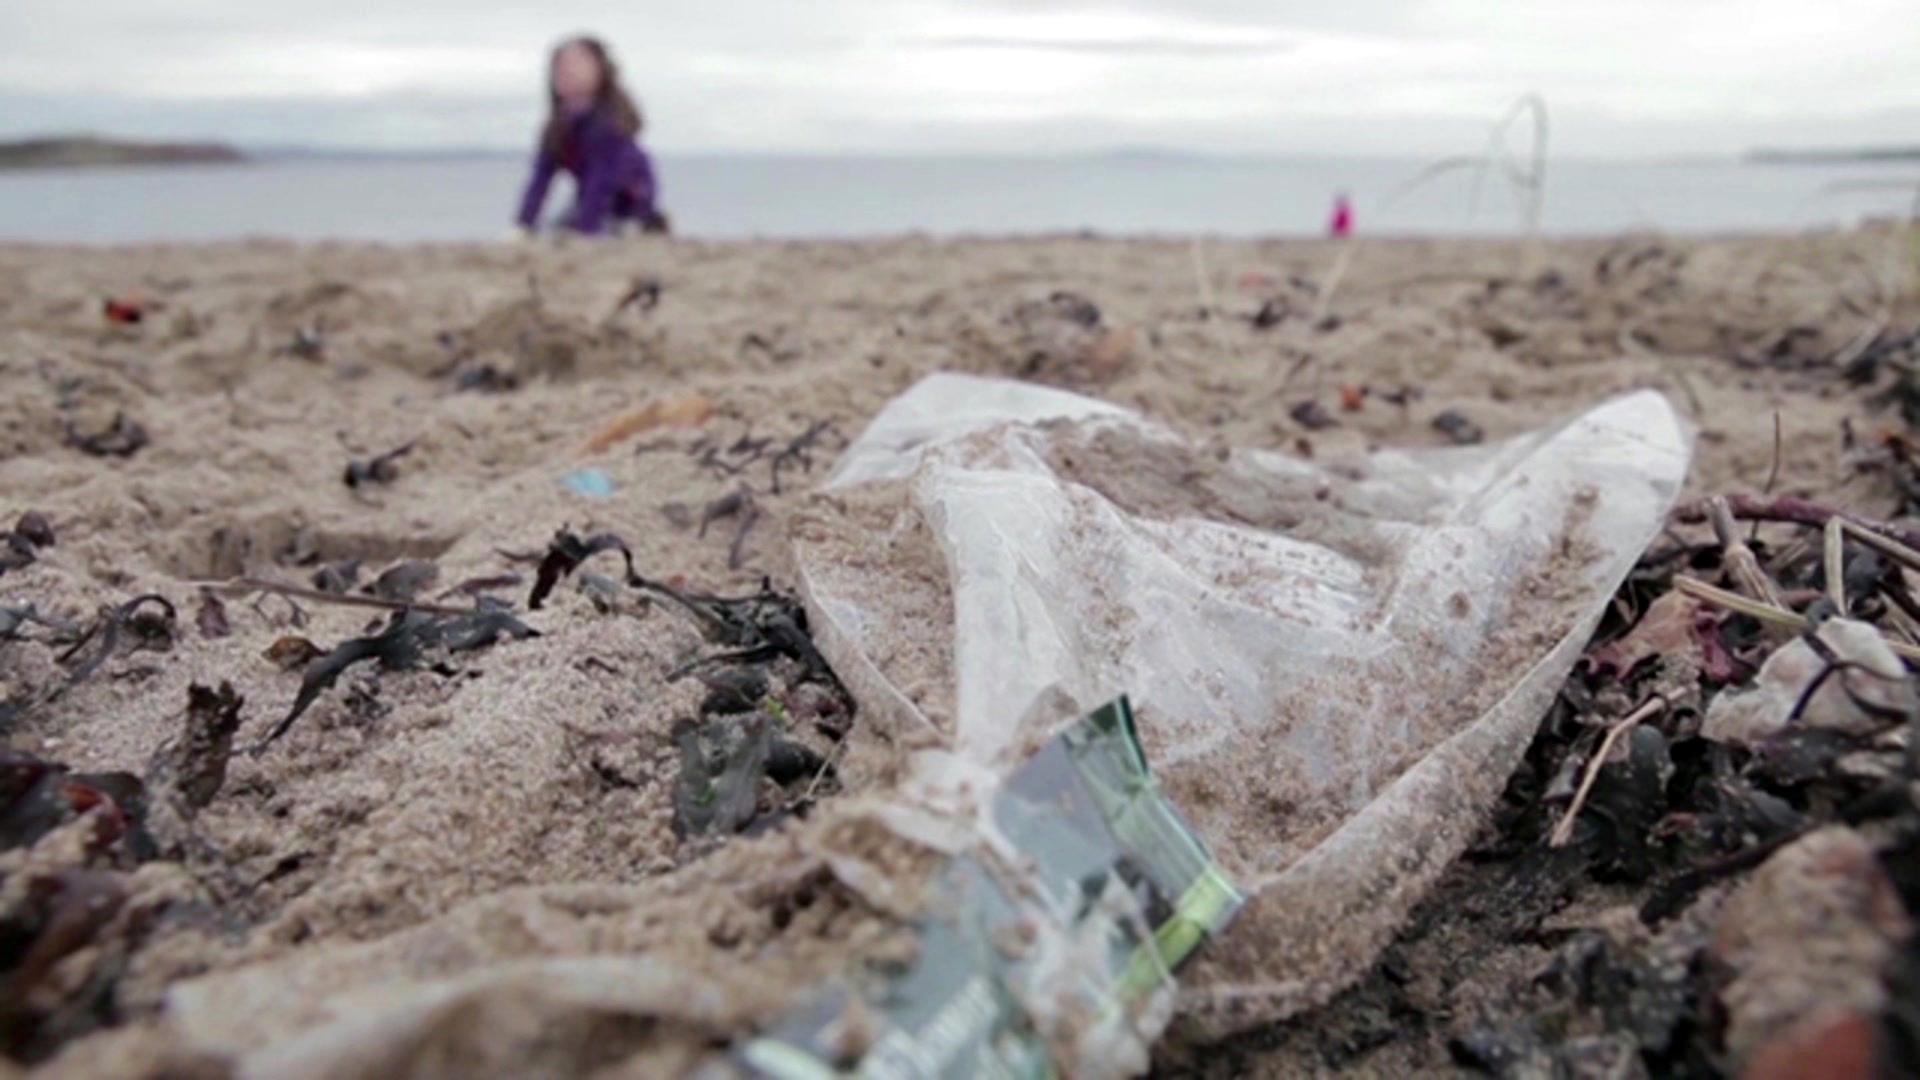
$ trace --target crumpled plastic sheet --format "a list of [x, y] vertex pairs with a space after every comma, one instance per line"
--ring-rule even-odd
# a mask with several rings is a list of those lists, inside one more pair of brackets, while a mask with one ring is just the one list
[[[1491, 446], [1373, 453], [1358, 461], [1324, 465], [1258, 449], [1216, 453], [1113, 405], [1030, 384], [939, 373], [894, 399], [850, 448], [795, 534], [795, 554], [819, 642], [874, 722], [906, 758], [903, 796], [964, 814], [991, 788], [1050, 732], [1119, 693], [1131, 695], [1153, 772], [1251, 899], [1234, 924], [1182, 977], [1181, 1021], [1204, 1036], [1246, 1028], [1324, 1001], [1361, 974], [1434, 879], [1466, 846], [1619, 584], [1659, 529], [1688, 472], [1692, 437], [1663, 396], [1647, 390], [1608, 401], [1557, 426]], [[836, 508], [863, 499], [893, 515], [888, 535], [923, 526], [937, 545], [952, 606], [951, 626], [929, 626], [925, 596], [865, 580], [835, 557], [875, 527]], [[939, 710], [897, 668], [901, 635], [951, 636], [951, 700]], [[1063, 472], [1063, 461], [1104, 462], [1085, 482]]]

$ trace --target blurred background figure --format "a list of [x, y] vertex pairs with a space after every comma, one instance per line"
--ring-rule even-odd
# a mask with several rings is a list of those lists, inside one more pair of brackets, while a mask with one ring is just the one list
[[656, 207], [657, 185], [652, 162], [636, 140], [643, 126], [642, 113], [624, 87], [606, 46], [597, 38], [582, 35], [563, 41], [553, 50], [549, 65], [549, 113], [536, 148], [533, 168], [522, 199], [517, 220], [521, 230], [534, 230], [556, 171], [566, 170], [576, 181], [575, 203], [559, 224], [582, 234], [597, 235], [631, 221], [647, 232], [668, 232], [668, 220]]
[[1351, 235], [1353, 228], [1353, 212], [1349, 195], [1343, 191], [1336, 194], [1328, 226], [1329, 235], [1337, 239], [1344, 239]]

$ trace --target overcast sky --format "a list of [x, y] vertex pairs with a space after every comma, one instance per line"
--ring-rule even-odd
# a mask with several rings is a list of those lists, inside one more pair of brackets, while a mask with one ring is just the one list
[[649, 116], [649, 141], [666, 151], [881, 152], [1048, 152], [1140, 147], [1238, 153], [1442, 154], [1477, 149], [1490, 123], [1521, 93], [1537, 90], [1550, 104], [1555, 155], [1616, 157], [1738, 152], [1756, 144], [1920, 143], [1920, 3], [1912, 0], [738, 0], [491, 4], [441, 0], [0, 0], [0, 136], [52, 130], [387, 148], [528, 146], [539, 113], [546, 46], [566, 32], [589, 28], [610, 40]]

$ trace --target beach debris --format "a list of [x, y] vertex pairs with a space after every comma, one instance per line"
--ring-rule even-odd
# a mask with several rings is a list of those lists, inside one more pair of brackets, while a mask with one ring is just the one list
[[454, 377], [455, 390], [488, 393], [510, 392], [519, 388], [520, 380], [515, 374], [505, 371], [491, 364], [485, 363], [461, 369]]
[[133, 325], [141, 323], [149, 313], [160, 306], [153, 298], [136, 293], [128, 293], [104, 298], [102, 306], [103, 317], [107, 322], [122, 325]]
[[425, 560], [406, 560], [386, 569], [362, 590], [365, 594], [396, 603], [409, 604], [438, 580], [439, 572], [438, 564]]
[[599, 429], [584, 442], [581, 454], [601, 453], [634, 437], [662, 426], [689, 427], [703, 423], [715, 412], [715, 404], [709, 397], [697, 392], [686, 393], [658, 398], [644, 405], [620, 414]]
[[195, 618], [196, 626], [203, 639], [213, 640], [231, 636], [232, 629], [224, 602], [216, 595], [210, 592], [203, 592]]
[[145, 832], [146, 790], [140, 778], [125, 772], [73, 773], [65, 765], [14, 750], [0, 749], [0, 852], [30, 847], [54, 830], [90, 811], [97, 811], [97, 828], [87, 843], [102, 849], [127, 841], [126, 852], [136, 860], [150, 855], [155, 847]]
[[324, 360], [326, 348], [326, 340], [324, 320], [316, 320], [313, 324], [299, 326], [294, 329], [290, 341], [280, 349], [285, 354], [305, 361], [316, 362]]
[[524, 578], [517, 573], [507, 572], [506, 573], [478, 576], [464, 580], [438, 594], [438, 598], [443, 599], [457, 595], [477, 597], [493, 591], [515, 588], [524, 583]]
[[282, 670], [290, 671], [304, 669], [309, 663], [323, 655], [324, 651], [306, 637], [295, 635], [284, 635], [269, 645], [262, 655]]
[[188, 689], [188, 701], [182, 733], [157, 749], [147, 770], [147, 783], [153, 790], [173, 790], [190, 813], [210, 805], [223, 785], [245, 700], [224, 680], [217, 690], [193, 682]]
[[760, 707], [769, 694], [769, 682], [763, 670], [752, 667], [736, 667], [698, 673], [698, 678], [708, 689], [700, 707], [702, 715], [729, 715], [750, 712]]
[[1483, 442], [1485, 438], [1484, 430], [1461, 411], [1449, 409], [1438, 414], [1433, 420], [1431, 426], [1446, 437], [1454, 444], [1459, 446], [1472, 445]]
[[1296, 404], [1289, 411], [1289, 415], [1297, 424], [1310, 431], [1318, 431], [1339, 426], [1339, 422], [1315, 399], [1307, 399]]
[[519, 641], [539, 635], [503, 606], [483, 604], [472, 612], [456, 616], [436, 616], [420, 611], [396, 611], [379, 633], [346, 641], [307, 665], [299, 691], [288, 713], [252, 749], [258, 755], [284, 735], [305, 711], [353, 665], [376, 659], [385, 670], [398, 671], [425, 667], [446, 676], [453, 673], [438, 656], [484, 648], [504, 637]]
[[760, 590], [752, 595], [732, 598], [679, 590], [663, 583], [640, 578], [637, 587], [667, 599], [693, 620], [707, 641], [730, 650], [682, 664], [667, 675], [672, 682], [699, 669], [715, 664], [758, 664], [783, 656], [802, 665], [803, 677], [827, 684], [844, 694], [844, 688], [832, 668], [815, 647], [808, 630], [806, 609], [795, 597], [772, 588], [771, 580], [763, 578]]
[[399, 472], [398, 461], [414, 450], [418, 440], [408, 442], [394, 449], [365, 460], [350, 461], [343, 472], [343, 481], [348, 488], [355, 489], [367, 484], [387, 484], [397, 479]]
[[1768, 1041], [1834, 1010], [1872, 1015], [1887, 1003], [1881, 974], [1913, 934], [1913, 922], [1872, 845], [1853, 829], [1833, 825], [1810, 833], [1778, 851], [1737, 889], [1722, 911], [1710, 955], [1732, 975], [1718, 995], [1727, 1012], [1726, 1046], [1734, 1061], [1742, 1061]]
[[[66, 689], [88, 680], [117, 651], [123, 631], [131, 635], [136, 647], [163, 651], [172, 648], [177, 611], [169, 600], [158, 594], [143, 594], [117, 606], [102, 607], [97, 617], [57, 659], [62, 663], [69, 663], [91, 642], [98, 638], [100, 643], [93, 655], [71, 668]], [[158, 610], [147, 611], [149, 605]]]
[[1352, 413], [1361, 411], [1369, 394], [1369, 389], [1366, 385], [1342, 384], [1339, 388], [1339, 392], [1342, 412]]
[[79, 434], [70, 421], [66, 424], [66, 444], [93, 456], [129, 458], [149, 444], [150, 438], [144, 427], [121, 412], [116, 412], [111, 424], [101, 431], [86, 435]]
[[597, 612], [604, 615], [613, 614], [644, 614], [649, 606], [647, 599], [637, 595], [614, 579], [601, 574], [582, 570], [574, 578], [576, 590], [586, 597]]
[[674, 729], [674, 739], [680, 754], [680, 766], [674, 786], [672, 822], [676, 835], [683, 839], [715, 834], [726, 835], [743, 830], [757, 813], [760, 779], [766, 775], [772, 740], [772, 723], [764, 713], [752, 713], [743, 717], [718, 719], [705, 722], [681, 721]]
[[1750, 747], [1757, 746], [1793, 724], [1862, 735], [1898, 725], [1912, 716], [1920, 704], [1905, 666], [1874, 626], [1850, 619], [1834, 618], [1823, 621], [1815, 632], [1797, 638], [1775, 651], [1761, 667], [1752, 689], [1719, 693], [1707, 710], [1701, 732], [1708, 739]]
[[349, 593], [358, 584], [363, 560], [356, 558], [347, 558], [334, 563], [326, 564], [316, 570], [310, 579], [315, 589], [323, 593], [342, 594]]
[[1013, 340], [995, 348], [1013, 362], [1013, 373], [1024, 379], [1068, 383], [1106, 384], [1121, 374], [1133, 358], [1138, 337], [1135, 327], [1107, 325], [1099, 307], [1086, 297], [1070, 291], [1057, 290], [1044, 297], [1019, 301], [1002, 322], [1013, 330]]
[[624, 540], [615, 533], [601, 533], [583, 539], [565, 527], [556, 533], [540, 563], [528, 604], [529, 610], [539, 610], [554, 588], [583, 563], [594, 556], [609, 551], [619, 551], [623, 558], [629, 584], [637, 584], [639, 579], [634, 571], [631, 551]]
[[21, 514], [11, 531], [11, 535], [40, 548], [56, 546], [56, 536], [51, 524], [45, 515], [37, 511], [29, 510]]
[[[49, 1056], [61, 1042], [112, 1022], [112, 961], [99, 958], [75, 971], [65, 961], [97, 944], [101, 934], [119, 913], [129, 897], [128, 876], [117, 871], [68, 866], [36, 866], [20, 871], [0, 906], [0, 939], [8, 943], [0, 971], [7, 993], [0, 996], [0, 1050], [20, 1061]], [[57, 969], [88, 976], [63, 986], [54, 976]]]
[[[1011, 772], [982, 813], [1001, 862], [960, 838], [960, 851], [946, 855], [868, 820], [847, 821], [821, 845], [830, 872], [867, 902], [914, 927], [916, 946], [905, 962], [869, 977], [829, 981], [809, 1001], [739, 1048], [736, 1061], [753, 1072], [805, 1076], [885, 1074], [909, 1058], [916, 1074], [935, 1076], [1037, 1074], [1116, 1075], [1146, 1072], [1155, 1029], [1143, 1003], [1173, 987], [1173, 972], [1225, 929], [1245, 901], [1199, 835], [1153, 781], [1124, 697], [1067, 726]], [[966, 1031], [948, 1037], [946, 1017], [967, 1015]], [[858, 1032], [849, 1032], [848, 1017], [859, 1017]]]
[[624, 312], [631, 309], [642, 315], [652, 312], [658, 305], [663, 293], [663, 285], [656, 277], [635, 277], [603, 321], [609, 325]]
[[0, 575], [28, 566], [37, 560], [40, 549], [55, 545], [55, 536], [50, 524], [44, 516], [34, 511], [27, 511], [20, 517], [12, 530], [0, 533]]
[[1718, 618], [1682, 592], [1672, 591], [1662, 595], [1650, 605], [1630, 631], [1619, 638], [1589, 650], [1583, 660], [1588, 671], [1601, 675], [1629, 676], [1646, 660], [1664, 657], [1700, 656], [1703, 650], [1701, 620], [1705, 621], [1705, 634], [1711, 634], [1717, 626]]
[[1254, 329], [1263, 330], [1278, 326], [1294, 313], [1291, 301], [1285, 297], [1273, 297], [1264, 301], [1259, 308], [1248, 320]]
[[837, 441], [839, 449], [844, 449], [847, 441], [832, 420], [819, 420], [811, 423], [773, 457], [770, 467], [770, 482], [771, 492], [776, 495], [781, 494], [781, 473], [783, 468], [798, 465], [804, 472], [811, 473], [813, 466], [813, 452], [823, 438], [830, 435]]
[[[785, 736], [772, 715], [750, 710], [736, 714], [712, 715], [698, 721], [683, 720], [675, 724], [673, 736], [681, 757], [673, 792], [673, 828], [680, 839], [721, 836], [757, 828], [768, 819], [760, 816], [761, 779], [768, 779], [784, 789], [816, 778], [830, 767], [824, 758], [810, 748]], [[803, 808], [812, 795], [804, 791], [767, 817], [772, 818]]]
[[698, 526], [697, 536], [704, 538], [709, 526], [715, 521], [727, 518], [737, 517], [753, 508], [753, 493], [745, 487], [741, 487], [710, 502], [702, 511]]
[[740, 518], [739, 524], [729, 545], [727, 566], [729, 570], [739, 570], [745, 563], [745, 545], [749, 534], [762, 517], [761, 511], [755, 506], [750, 505], [746, 511]]
[[592, 498], [610, 498], [614, 492], [614, 485], [612, 480], [604, 470], [590, 467], [585, 467], [568, 471], [561, 476], [562, 484], [575, 493]]

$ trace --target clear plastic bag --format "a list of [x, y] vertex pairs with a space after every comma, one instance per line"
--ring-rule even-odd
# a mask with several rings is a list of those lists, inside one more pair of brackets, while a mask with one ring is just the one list
[[1182, 980], [1184, 1018], [1215, 1033], [1273, 1019], [1326, 998], [1363, 971], [1431, 881], [1464, 847], [1623, 577], [1658, 530], [1686, 475], [1691, 439], [1666, 400], [1650, 390], [1618, 398], [1553, 428], [1487, 447], [1376, 453], [1350, 462], [1312, 463], [1269, 452], [1202, 448], [1115, 406], [1027, 384], [944, 374], [920, 382], [877, 415], [794, 529], [797, 562], [821, 646], [858, 696], [872, 729], [854, 764], [899, 773], [906, 798], [964, 812], [1058, 728], [1123, 692], [1134, 700], [1142, 743], [1158, 780], [1251, 901], [1236, 922]]

